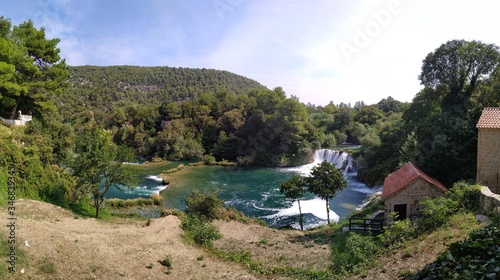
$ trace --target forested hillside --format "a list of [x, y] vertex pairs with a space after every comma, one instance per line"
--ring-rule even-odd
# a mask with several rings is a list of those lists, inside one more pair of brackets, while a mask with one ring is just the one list
[[65, 122], [71, 124], [76, 131], [87, 122], [94, 121], [100, 126], [111, 131], [116, 144], [131, 147], [138, 156], [164, 158], [173, 160], [197, 158], [209, 161], [226, 159], [245, 165], [278, 166], [301, 164], [308, 160], [314, 150], [323, 147], [333, 147], [346, 140], [358, 143], [378, 120], [400, 112], [401, 103], [391, 98], [385, 99], [378, 105], [367, 106], [362, 102], [357, 102], [353, 109], [350, 104], [328, 105], [323, 107], [307, 106], [294, 97], [287, 97], [283, 89], [279, 87], [271, 90], [250, 79], [225, 71], [201, 69], [158, 67], [114, 66], [105, 67], [84, 66], [70, 68], [70, 86], [66, 94], [53, 96], [53, 100]]
[[72, 118], [79, 112], [87, 110], [101, 111], [105, 113], [112, 111], [116, 107], [121, 107], [132, 104], [137, 105], [157, 106], [167, 101], [178, 101], [194, 99], [200, 97], [202, 93], [227, 91], [238, 94], [245, 93], [251, 89], [261, 89], [266, 88], [255, 81], [248, 78], [225, 71], [209, 69], [201, 69], [162, 67], [116, 66], [101, 67], [97, 66], [69, 66], [70, 77], [69, 81], [71, 85], [66, 94], [53, 99], [66, 118]]

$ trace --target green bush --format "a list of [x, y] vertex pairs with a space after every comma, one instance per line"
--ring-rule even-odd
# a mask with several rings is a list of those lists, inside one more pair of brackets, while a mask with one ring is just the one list
[[438, 256], [437, 260], [432, 263], [428, 264], [420, 271], [413, 276], [413, 279], [500, 279], [500, 223], [498, 220], [483, 229], [472, 232], [467, 240], [454, 243], [450, 245], [449, 249]]
[[476, 213], [480, 210], [480, 201], [481, 189], [480, 185], [471, 185], [463, 181], [459, 181], [453, 185], [453, 187], [449, 193], [449, 197], [453, 200], [457, 202], [460, 209], [471, 212]]
[[429, 232], [447, 223], [449, 217], [457, 212], [459, 208], [459, 202], [452, 199], [448, 197], [442, 196], [432, 199], [426, 199], [419, 203], [420, 211], [420, 215], [417, 221], [417, 225], [421, 233], [422, 232]]
[[168, 268], [168, 269], [172, 269], [173, 267], [172, 263], [172, 259], [171, 255], [166, 255], [164, 259], [160, 261], [160, 264]]
[[390, 227], [386, 227], [383, 233], [379, 237], [383, 243], [385, 247], [386, 247], [390, 250], [396, 249], [401, 247], [406, 241], [410, 240], [416, 236], [416, 230], [409, 219], [404, 219], [406, 220], [397, 221], [393, 223]]
[[192, 216], [186, 216], [183, 220], [181, 224], [181, 228], [185, 231], [185, 237], [190, 240], [192, 240], [199, 245], [208, 246], [212, 245], [212, 242], [222, 237], [218, 228], [206, 220], [202, 219]]
[[210, 155], [205, 155], [203, 158], [204, 163], [207, 165], [215, 165], [216, 163], [216, 158], [214, 156]]
[[217, 197], [217, 192], [214, 192], [206, 194], [201, 194], [197, 191], [193, 191], [189, 196], [186, 201], [187, 208], [185, 209], [186, 214], [190, 215], [204, 218], [208, 220], [212, 220], [220, 218], [220, 207], [224, 205], [224, 201], [218, 198]]
[[380, 249], [380, 248], [375, 241], [374, 237], [370, 235], [363, 235], [358, 233], [350, 232], [345, 242], [345, 246], [342, 251], [336, 252], [334, 255], [334, 271], [341, 273], [353, 273], [358, 271], [367, 267], [370, 262], [376, 257]]

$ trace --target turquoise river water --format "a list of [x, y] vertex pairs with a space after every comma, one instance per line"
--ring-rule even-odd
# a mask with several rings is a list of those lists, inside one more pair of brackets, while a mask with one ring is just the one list
[[[217, 166], [207, 166], [195, 168], [174, 187], [170, 188], [161, 185], [161, 180], [153, 175], [146, 176], [138, 187], [126, 192], [122, 192], [112, 189], [107, 196], [109, 198], [114, 197], [123, 198], [148, 197], [153, 193], [160, 193], [164, 198], [164, 208], [185, 209], [185, 200], [193, 190], [197, 190], [201, 193], [219, 191], [218, 197], [223, 200], [227, 206], [232, 206], [246, 215], [263, 219], [270, 227], [280, 227], [290, 225], [295, 228], [299, 228], [298, 219], [299, 212], [297, 202], [293, 203], [285, 198], [279, 191], [280, 184], [295, 174], [307, 176], [313, 166], [324, 160], [331, 162], [339, 168], [343, 168], [348, 183], [348, 187], [338, 192], [336, 196], [329, 201], [331, 221], [337, 221], [347, 216], [362, 205], [367, 196], [380, 189], [372, 189], [356, 179], [356, 173], [352, 172], [350, 159], [348, 155], [334, 150], [318, 150], [312, 164], [290, 168], [223, 167]], [[301, 202], [305, 228], [312, 227], [326, 222], [326, 208], [325, 201], [309, 193]]]

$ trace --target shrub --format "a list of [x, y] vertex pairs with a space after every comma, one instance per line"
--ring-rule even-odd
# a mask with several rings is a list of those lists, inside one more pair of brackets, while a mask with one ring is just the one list
[[364, 268], [375, 258], [380, 248], [376, 243], [374, 238], [370, 235], [364, 235], [352, 232], [348, 236], [346, 240], [344, 249], [340, 252], [334, 253], [334, 261], [335, 265], [334, 270], [341, 273], [352, 273]]
[[382, 235], [379, 237], [383, 243], [389, 250], [400, 248], [406, 241], [410, 240], [416, 236], [416, 232], [415, 228], [411, 223], [410, 219], [404, 219], [406, 220], [398, 221], [394, 222], [390, 227], [386, 227]]
[[459, 208], [459, 204], [458, 202], [447, 197], [438, 197], [433, 199], [426, 199], [419, 203], [420, 211], [420, 215], [417, 221], [417, 225], [421, 232], [428, 232], [433, 230], [447, 223], [450, 216], [457, 212]]
[[464, 181], [460, 181], [455, 183], [449, 194], [450, 198], [458, 203], [459, 208], [465, 211], [469, 211], [475, 213], [479, 211], [480, 207], [480, 200], [481, 190], [480, 185], [470, 185]]
[[222, 236], [218, 228], [214, 225], [208, 222], [207, 220], [198, 218], [193, 216], [186, 216], [183, 220], [181, 224], [181, 228], [185, 231], [185, 237], [190, 240], [192, 240], [199, 245], [210, 246], [214, 240], [220, 239]]
[[165, 266], [170, 269], [172, 269], [173, 268], [172, 263], [172, 257], [170, 255], [166, 255], [164, 259], [158, 262], [162, 265]]
[[207, 165], [214, 165], [216, 164], [216, 160], [214, 156], [210, 155], [205, 155], [203, 158], [204, 163]]
[[205, 218], [205, 219], [210, 220], [218, 219], [220, 216], [220, 207], [225, 203], [221, 199], [217, 198], [217, 192], [206, 194], [201, 194], [197, 191], [193, 191], [189, 196], [186, 201], [187, 208], [185, 209], [186, 214]]
[[161, 206], [163, 203], [163, 197], [157, 194], [152, 194], [149, 198], [145, 198], [141, 197], [132, 199], [126, 199], [126, 200], [115, 198], [108, 199], [106, 200], [106, 204], [112, 207], [118, 208], [127, 207], [131, 207], [147, 205], [154, 205]]
[[157, 194], [152, 194], [149, 198], [153, 200], [153, 204], [159, 206], [161, 206], [163, 203], [163, 197], [161, 195]]

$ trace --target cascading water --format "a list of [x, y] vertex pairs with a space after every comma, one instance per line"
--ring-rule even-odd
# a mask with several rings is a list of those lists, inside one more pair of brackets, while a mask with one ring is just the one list
[[[338, 169], [342, 169], [345, 177], [348, 183], [348, 187], [338, 192], [336, 196], [329, 201], [330, 207], [330, 213], [331, 221], [337, 222], [340, 218], [339, 213], [343, 214], [349, 212], [356, 210], [363, 203], [359, 203], [355, 208], [345, 207], [347, 203], [360, 198], [363, 199], [379, 189], [370, 189], [363, 183], [357, 180], [357, 173], [353, 163], [353, 159], [348, 153], [337, 150], [324, 149], [316, 150], [313, 156], [314, 161], [310, 164], [289, 168], [285, 168], [284, 171], [297, 173], [303, 176], [309, 176], [312, 168], [323, 161], [327, 161], [333, 165]], [[322, 220], [305, 225], [306, 229], [326, 222], [326, 210], [323, 201], [316, 197], [313, 198], [301, 201], [302, 211], [303, 214], [310, 214]], [[298, 215], [298, 203], [294, 202], [290, 208], [285, 209], [281, 209], [278, 213], [268, 216], [270, 218], [285, 215]], [[292, 224], [293, 227], [298, 228], [298, 224]], [[352, 211], [345, 211], [345, 208]]]
[[319, 163], [323, 161], [326, 161], [330, 163], [336, 167], [337, 169], [341, 169], [344, 165], [349, 157], [349, 153], [341, 152], [337, 150], [323, 149], [321, 149], [314, 152], [314, 161], [315, 163]]

